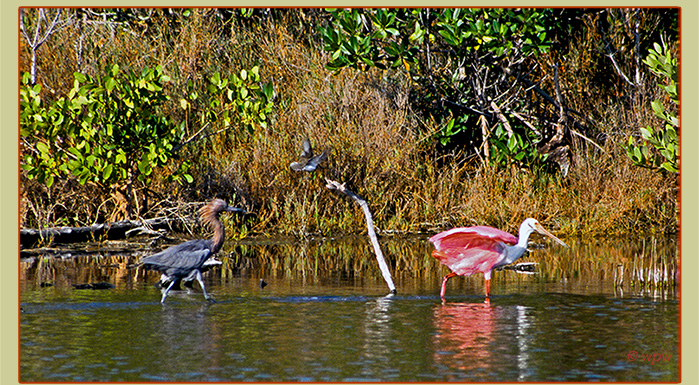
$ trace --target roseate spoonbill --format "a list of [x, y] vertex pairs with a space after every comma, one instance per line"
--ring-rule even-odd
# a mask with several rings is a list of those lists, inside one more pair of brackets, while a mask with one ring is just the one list
[[453, 271], [444, 277], [441, 288], [440, 295], [444, 299], [447, 280], [458, 275], [465, 276], [480, 272], [484, 273], [486, 298], [490, 296], [490, 280], [493, 269], [512, 263], [524, 255], [527, 249], [528, 239], [533, 232], [548, 236], [561, 245], [567, 247], [566, 244], [546, 230], [536, 219], [528, 218], [521, 225], [519, 231], [519, 239], [508, 233], [488, 226], [479, 226], [455, 228], [435, 235], [428, 239], [436, 247], [431, 255]]
[[319, 164], [327, 159], [327, 150], [324, 150], [320, 155], [314, 156], [312, 148], [309, 139], [306, 138], [303, 142], [303, 151], [300, 158], [299, 162], [294, 162], [290, 164], [290, 168], [295, 171], [305, 171], [310, 172], [315, 171]]
[[207, 294], [202, 277], [202, 272], [210, 268], [211, 264], [205, 264], [210, 257], [218, 252], [224, 243], [225, 235], [225, 228], [218, 218], [221, 212], [244, 212], [244, 210], [229, 206], [224, 200], [215, 199], [199, 209], [200, 218], [201, 222], [211, 228], [214, 234], [211, 239], [196, 239], [172, 246], [158, 253], [144, 258], [141, 262], [145, 268], [161, 272], [161, 282], [170, 282], [163, 294], [160, 303], [164, 302], [170, 290], [180, 281], [188, 282], [196, 279], [202, 288], [204, 296], [210, 303], [215, 301]]

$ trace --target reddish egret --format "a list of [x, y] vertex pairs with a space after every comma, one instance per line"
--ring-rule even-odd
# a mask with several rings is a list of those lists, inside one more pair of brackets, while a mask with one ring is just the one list
[[519, 232], [519, 239], [508, 233], [488, 226], [480, 226], [456, 228], [436, 234], [429, 239], [436, 247], [431, 255], [450, 268], [452, 272], [444, 277], [441, 288], [440, 295], [444, 299], [447, 280], [458, 275], [464, 276], [480, 272], [484, 273], [486, 298], [490, 296], [490, 280], [493, 269], [510, 264], [524, 255], [527, 249], [528, 239], [533, 232], [548, 236], [561, 245], [567, 247], [567, 245], [549, 232], [536, 220], [532, 218], [528, 218], [521, 224]]
[[215, 199], [199, 209], [200, 219], [202, 223], [210, 227], [213, 231], [213, 238], [205, 240], [201, 239], [191, 240], [168, 248], [156, 254], [143, 258], [142, 263], [145, 268], [162, 272], [161, 282], [170, 282], [162, 296], [161, 302], [163, 304], [169, 292], [180, 280], [187, 282], [197, 279], [202, 289], [204, 296], [209, 302], [214, 302], [207, 293], [202, 278], [202, 272], [210, 268], [210, 264], [205, 264], [210, 257], [219, 251], [225, 240], [225, 228], [218, 218], [221, 212], [245, 212], [241, 209], [232, 207], [220, 199]]
[[292, 170], [297, 171], [305, 171], [310, 172], [315, 171], [319, 164], [327, 159], [327, 150], [324, 150], [320, 155], [314, 156], [312, 148], [309, 139], [305, 139], [303, 142], [303, 151], [300, 158], [299, 162], [293, 162], [290, 166]]
[[[199, 269], [202, 274], [214, 267], [222, 265], [222, 262], [216, 259], [215, 256], [212, 256], [203, 263], [201, 268]], [[184, 282], [183, 283], [189, 293], [192, 288], [193, 282], [196, 277], [192, 276], [188, 278], [190, 280], [184, 279], [180, 281], [175, 280], [175, 284], [173, 286], [170, 290], [181, 290], [180, 282]], [[165, 274], [161, 274], [161, 278], [156, 284], [155, 286], [161, 289], [167, 288], [171, 284], [173, 280]]]

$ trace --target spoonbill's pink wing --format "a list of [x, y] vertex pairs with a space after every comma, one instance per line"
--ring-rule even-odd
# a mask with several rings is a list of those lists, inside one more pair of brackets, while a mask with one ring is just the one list
[[487, 226], [475, 226], [473, 227], [455, 228], [435, 235], [429, 239], [434, 245], [437, 252], [432, 254], [443, 264], [447, 265], [451, 270], [460, 275], [468, 275], [478, 272], [489, 272], [503, 257], [506, 245], [512, 245], [517, 243], [517, 238], [506, 232]]

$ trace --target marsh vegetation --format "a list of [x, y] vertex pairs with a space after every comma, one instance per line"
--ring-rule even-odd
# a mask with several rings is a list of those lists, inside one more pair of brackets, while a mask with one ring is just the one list
[[[85, 226], [128, 218], [190, 217], [199, 204], [218, 196], [256, 215], [228, 225], [230, 234], [239, 239], [248, 235], [325, 236], [364, 232], [363, 218], [352, 202], [326, 191], [324, 177], [344, 182], [369, 202], [379, 233], [432, 232], [450, 227], [484, 224], [512, 232], [525, 217], [536, 217], [558, 235], [671, 234], [678, 230], [677, 173], [660, 160], [678, 158], [670, 127], [678, 107], [669, 87], [676, 89], [678, 9], [427, 10], [219, 9], [23, 9], [20, 15], [26, 35], [20, 40], [21, 88], [21, 227]], [[328, 150], [328, 162], [310, 176], [289, 169], [306, 137], [318, 151]], [[654, 56], [656, 67], [644, 63], [655, 48], [661, 52]], [[36, 31], [47, 39], [40, 45], [31, 39]], [[198, 232], [197, 226], [184, 225], [185, 231]]]

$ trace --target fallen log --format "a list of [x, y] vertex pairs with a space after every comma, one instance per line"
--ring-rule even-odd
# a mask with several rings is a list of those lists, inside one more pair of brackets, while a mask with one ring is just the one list
[[143, 220], [128, 220], [103, 224], [96, 224], [91, 226], [81, 227], [61, 227], [41, 229], [20, 229], [20, 248], [28, 248], [40, 243], [44, 244], [59, 243], [69, 243], [84, 242], [105, 236], [109, 239], [122, 239], [135, 233], [159, 234], [161, 233], [154, 231], [160, 229], [171, 229], [173, 220], [165, 217], [160, 217], [156, 218]]
[[326, 187], [333, 191], [338, 191], [350, 197], [361, 206], [365, 215], [369, 238], [370, 238], [383, 277], [392, 293], [396, 293], [395, 285], [392, 280], [391, 274], [387, 264], [383, 256], [374, 228], [372, 216], [367, 203], [364, 199], [345, 187], [345, 183], [341, 184], [338, 182], [326, 179]]

